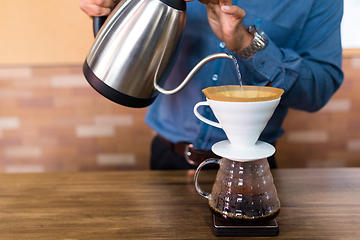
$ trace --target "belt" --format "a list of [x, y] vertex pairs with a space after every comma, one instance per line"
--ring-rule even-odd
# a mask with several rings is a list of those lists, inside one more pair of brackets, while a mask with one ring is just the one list
[[179, 155], [183, 157], [192, 165], [197, 166], [202, 162], [207, 159], [212, 158], [220, 159], [222, 157], [220, 157], [209, 150], [205, 150], [193, 147], [193, 145], [185, 142], [173, 143], [162, 137], [162, 136], [158, 135], [158, 137], [162, 142], [168, 146], [175, 152]]

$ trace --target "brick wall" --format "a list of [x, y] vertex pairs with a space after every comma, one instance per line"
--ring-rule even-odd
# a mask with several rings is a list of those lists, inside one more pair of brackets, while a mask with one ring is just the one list
[[145, 109], [132, 109], [120, 106], [104, 98], [91, 88], [84, 78], [80, 66], [73, 67], [17, 67], [0, 69], [0, 172], [24, 172], [106, 170], [129, 169], [148, 169], [149, 146], [153, 133], [143, 122]]
[[277, 142], [277, 151], [276, 155], [280, 167], [360, 167], [360, 66], [360, 57], [350, 58], [344, 58], [343, 65], [343, 69], [345, 77], [342, 85], [325, 107], [316, 113], [310, 113], [293, 110], [291, 110], [284, 123], [285, 135]]
[[[133, 109], [120, 106], [102, 97], [92, 89], [84, 79], [80, 65], [66, 67], [0, 67], [0, 172], [87, 171], [148, 169], [149, 144], [154, 134], [143, 121], [146, 109]], [[309, 113], [291, 110], [284, 124], [285, 134], [277, 143], [277, 158], [279, 167], [360, 167], [360, 91], [360, 58], [345, 58], [343, 64], [345, 75], [344, 83], [327, 105], [319, 112]]]

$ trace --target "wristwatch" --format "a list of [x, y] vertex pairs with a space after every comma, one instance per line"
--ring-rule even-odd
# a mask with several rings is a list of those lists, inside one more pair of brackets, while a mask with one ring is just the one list
[[252, 44], [248, 46], [248, 47], [244, 49], [239, 53], [236, 54], [240, 57], [240, 58], [245, 59], [252, 57], [256, 52], [265, 48], [268, 42], [268, 40], [266, 34], [257, 26], [253, 25], [248, 27], [248, 31], [254, 36]]

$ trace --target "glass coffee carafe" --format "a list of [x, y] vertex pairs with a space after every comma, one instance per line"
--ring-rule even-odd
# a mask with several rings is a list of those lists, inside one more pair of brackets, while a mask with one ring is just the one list
[[[273, 219], [279, 214], [280, 208], [280, 203], [270, 170], [269, 165], [266, 158], [257, 160], [244, 162], [231, 160], [226, 158], [218, 159], [209, 159], [200, 164], [195, 174], [195, 185], [196, 189], [200, 195], [208, 199], [208, 203], [211, 211], [216, 215], [224, 219], [242, 222], [250, 222], [265, 221]], [[198, 180], [199, 173], [202, 167], [211, 163], [216, 163], [220, 165], [211, 193], [204, 192], [199, 185]]]

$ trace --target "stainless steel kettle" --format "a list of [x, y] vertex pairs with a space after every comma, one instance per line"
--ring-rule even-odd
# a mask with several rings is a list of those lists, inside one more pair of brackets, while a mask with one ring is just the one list
[[94, 89], [107, 98], [122, 105], [130, 107], [145, 107], [150, 105], [155, 99], [159, 92], [166, 94], [173, 94], [181, 90], [201, 67], [210, 61], [219, 58], [233, 58], [226, 53], [217, 53], [208, 56], [199, 62], [178, 87], [172, 90], [166, 90], [160, 87], [169, 74], [176, 60], [179, 51], [186, 22], [186, 2], [182, 0], [122, 0], [114, 9], [107, 18], [97, 35], [94, 43], [83, 65], [83, 72], [87, 80]]

